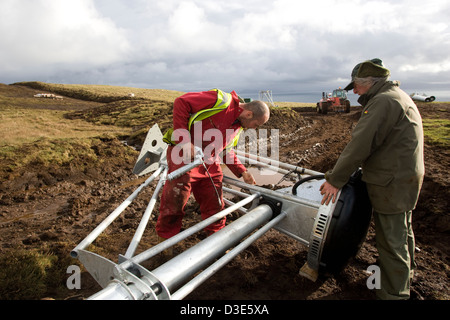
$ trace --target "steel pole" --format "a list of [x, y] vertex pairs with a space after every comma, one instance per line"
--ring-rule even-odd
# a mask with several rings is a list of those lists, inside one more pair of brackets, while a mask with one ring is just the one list
[[173, 294], [171, 297], [172, 300], [181, 300], [189, 294], [218, 271], [221, 268], [228, 263], [249, 246], [276, 225], [287, 216], [287, 212], [283, 212], [271, 220], [257, 231], [248, 237], [242, 242], [221, 258], [210, 266], [189, 282]]
[[295, 173], [302, 174], [315, 175], [322, 174], [324, 174], [319, 172], [292, 165], [286, 163], [280, 162], [277, 160], [271, 159], [248, 153], [237, 150], [234, 151], [237, 155], [262, 162], [266, 162], [272, 165], [272, 166], [279, 167], [292, 171]]
[[273, 212], [270, 206], [264, 204], [260, 205], [226, 227], [213, 234], [193, 247], [185, 251], [151, 272], [171, 291], [177, 288], [184, 283], [197, 272], [217, 258], [221, 256], [229, 249], [234, 246], [258, 227], [266, 223], [272, 218]]
[[[251, 164], [261, 168], [265, 168], [275, 173], [279, 173], [285, 175], [295, 175], [295, 172], [290, 171], [270, 164], [259, 161], [242, 156], [237, 156], [241, 162]], [[252, 162], [250, 161], [254, 161], [254, 163]]]
[[121, 267], [125, 269], [129, 268], [134, 263], [139, 264], [144, 261], [169, 248], [188, 237], [200, 231], [204, 228], [208, 226], [212, 223], [221, 219], [232, 212], [244, 206], [260, 196], [258, 193], [256, 193], [223, 210], [208, 218], [189, 228], [153, 247], [121, 263]]
[[[196, 273], [220, 256], [224, 255], [226, 250], [234, 246], [260, 226], [264, 225], [262, 228], [254, 233], [235, 248], [230, 251], [232, 257], [249, 245], [267, 231], [275, 224], [285, 217], [286, 213], [284, 212], [270, 222], [273, 215], [272, 208], [268, 205], [264, 204], [255, 208], [245, 215], [219, 231], [207, 238], [188, 250], [175, 257], [151, 272], [153, 279], [157, 279], [159, 284], [164, 286], [168, 292], [177, 288], [186, 282]], [[120, 277], [111, 281], [104, 289], [90, 297], [89, 300], [141, 300], [150, 298], [153, 296], [156, 300], [160, 293], [156, 285], [151, 285], [145, 275], [142, 279], [137, 278], [121, 268], [121, 265], [116, 265], [116, 270], [123, 270]], [[177, 295], [178, 299], [200, 283], [191, 281], [186, 288], [180, 291]], [[207, 275], [205, 279], [205, 272], [199, 279], [201, 282], [207, 279], [211, 274], [219, 269], [216, 262], [213, 267], [205, 270]], [[227, 257], [221, 261], [221, 265], [229, 261]], [[128, 274], [131, 278], [127, 277]]]
[[285, 193], [275, 191], [254, 185], [250, 185], [246, 183], [224, 175], [223, 178], [223, 182], [232, 184], [232, 185], [268, 196], [274, 199], [285, 200], [311, 207], [312, 208], [317, 209], [320, 207], [320, 203], [318, 203], [304, 199]]
[[86, 300], [136, 300], [135, 296], [140, 297], [142, 294], [131, 285], [129, 286], [119, 282], [111, 282], [107, 287], [91, 296]]
[[152, 197], [145, 211], [140, 223], [130, 244], [125, 254], [125, 258], [129, 259], [133, 256], [137, 247], [140, 242], [149, 220], [152, 212], [156, 203], [158, 195], [161, 189], [165, 183], [167, 174], [168, 172], [168, 168], [166, 168], [163, 173], [156, 187]]
[[164, 168], [165, 167], [161, 166], [142, 184], [118, 207], [104, 220], [79, 244], [71, 251], [71, 256], [75, 258], [78, 256], [77, 251], [85, 249], [88, 246], [113, 222], [131, 203], [137, 196], [141, 192], [143, 188], [147, 186], [161, 173]]

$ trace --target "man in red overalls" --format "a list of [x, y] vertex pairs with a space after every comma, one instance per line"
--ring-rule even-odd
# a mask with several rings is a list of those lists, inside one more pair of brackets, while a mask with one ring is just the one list
[[[270, 114], [269, 107], [262, 101], [253, 101], [249, 103], [242, 103], [235, 91], [225, 95], [220, 89], [195, 93], [188, 93], [174, 100], [173, 115], [173, 128], [175, 132], [189, 133], [188, 138], [172, 134], [172, 141], [167, 150], [167, 158], [169, 173], [185, 165], [185, 161], [180, 161], [180, 157], [188, 155], [191, 159], [194, 154], [194, 145], [201, 147], [204, 153], [204, 159], [207, 171], [202, 164], [177, 179], [166, 181], [162, 193], [158, 220], [156, 226], [157, 233], [161, 240], [167, 239], [175, 235], [180, 231], [184, 214], [184, 208], [192, 191], [200, 206], [201, 218], [205, 219], [224, 209], [224, 205], [222, 193], [222, 184], [223, 174], [219, 163], [225, 153], [225, 163], [233, 174], [238, 178], [242, 177], [247, 184], [255, 184], [255, 180], [238, 159], [233, 150], [223, 150], [233, 141], [243, 128], [256, 128], [268, 121]], [[191, 127], [189, 121], [193, 115], [198, 115], [200, 111], [209, 110], [217, 105], [221, 93], [229, 98], [225, 108], [197, 122]], [[225, 227], [226, 217], [205, 228], [205, 232], [209, 235]]]

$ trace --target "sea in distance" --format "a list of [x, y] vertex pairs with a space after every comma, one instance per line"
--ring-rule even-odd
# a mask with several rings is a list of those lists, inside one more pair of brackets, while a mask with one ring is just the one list
[[[292, 93], [288, 93], [278, 92], [272, 91], [272, 99], [275, 103], [278, 102], [295, 102], [312, 103], [316, 103], [320, 100], [322, 96], [322, 92], [314, 92]], [[419, 90], [403, 90], [409, 94], [415, 93], [420, 94], [424, 93], [431, 96], [435, 96], [437, 102], [450, 102], [450, 91], [443, 91], [423, 92]], [[348, 94], [348, 98], [350, 101], [352, 106], [357, 106], [361, 105], [357, 101], [359, 96], [350, 91]], [[254, 100], [259, 100], [261, 98], [259, 93], [243, 93], [239, 92], [239, 95], [244, 98], [250, 98]], [[267, 102], [267, 98], [263, 96], [263, 100]]]

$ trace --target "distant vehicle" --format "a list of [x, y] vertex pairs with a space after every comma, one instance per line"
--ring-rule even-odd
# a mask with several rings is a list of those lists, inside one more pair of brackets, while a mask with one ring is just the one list
[[329, 111], [350, 113], [350, 102], [347, 97], [347, 93], [346, 90], [340, 88], [335, 90], [331, 93], [327, 94], [324, 92], [322, 92], [322, 98], [317, 104], [316, 108], [318, 113], [325, 114]]
[[426, 95], [425, 93], [421, 94], [415, 93], [413, 93], [410, 95], [413, 100], [425, 102], [432, 102], [436, 100], [435, 96]]

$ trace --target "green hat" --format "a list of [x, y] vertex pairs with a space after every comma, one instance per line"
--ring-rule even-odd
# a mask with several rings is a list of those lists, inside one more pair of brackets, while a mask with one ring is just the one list
[[348, 91], [354, 89], [354, 81], [356, 77], [361, 78], [365, 78], [370, 76], [375, 77], [387, 77], [390, 75], [390, 71], [384, 67], [381, 59], [376, 58], [374, 59], [365, 61], [355, 66], [351, 74], [352, 80], [344, 89]]

